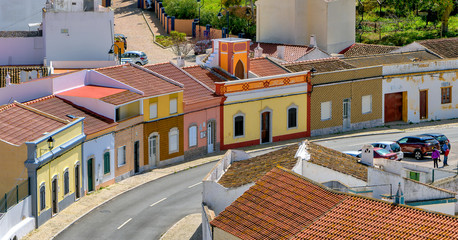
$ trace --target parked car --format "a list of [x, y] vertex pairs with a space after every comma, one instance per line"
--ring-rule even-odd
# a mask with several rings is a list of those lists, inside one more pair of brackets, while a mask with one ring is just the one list
[[140, 65], [144, 65], [148, 63], [148, 59], [145, 53], [140, 51], [127, 51], [123, 54], [121, 54], [121, 61], [124, 62], [131, 62]]
[[374, 154], [374, 158], [383, 158], [391, 160], [397, 160], [398, 158], [398, 157], [397, 153], [391, 152], [383, 148], [375, 148], [373, 149]]
[[440, 145], [438, 141], [432, 137], [428, 136], [421, 135], [417, 135], [415, 136], [410, 136], [404, 137], [396, 141], [401, 147], [401, 151], [405, 154], [413, 154], [414, 157], [418, 160], [423, 159], [423, 157], [427, 155], [431, 155], [433, 148], [440, 148]]
[[435, 139], [439, 142], [441, 148], [439, 150], [443, 153], [441, 149], [443, 144], [448, 144], [448, 145], [450, 149], [450, 145], [449, 140], [444, 134], [438, 133], [428, 133], [424, 134], [420, 134], [424, 136], [429, 136], [434, 138]]
[[391, 152], [393, 152], [397, 154], [397, 160], [399, 161], [403, 159], [404, 155], [404, 154], [401, 150], [401, 148], [399, 144], [395, 142], [389, 141], [381, 141], [383, 142], [378, 142], [370, 144], [376, 148], [380, 148], [385, 149]]
[[361, 151], [344, 151], [343, 153], [354, 157], [361, 158]]

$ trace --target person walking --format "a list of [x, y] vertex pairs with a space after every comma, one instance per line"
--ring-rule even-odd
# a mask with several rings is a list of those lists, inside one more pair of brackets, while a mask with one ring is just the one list
[[438, 163], [440, 156], [440, 151], [434, 147], [433, 146], [433, 151], [431, 156], [433, 160], [434, 164], [434, 168], [438, 168]]
[[443, 167], [448, 166], [447, 162], [448, 158], [448, 157], [450, 150], [447, 143], [444, 143], [442, 146], [442, 150], [444, 154], [444, 158]]

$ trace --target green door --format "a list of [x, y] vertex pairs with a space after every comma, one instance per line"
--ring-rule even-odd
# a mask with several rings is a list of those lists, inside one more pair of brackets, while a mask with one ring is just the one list
[[88, 160], [87, 165], [87, 169], [88, 185], [88, 192], [90, 192], [94, 190], [93, 181], [93, 160], [92, 158]]

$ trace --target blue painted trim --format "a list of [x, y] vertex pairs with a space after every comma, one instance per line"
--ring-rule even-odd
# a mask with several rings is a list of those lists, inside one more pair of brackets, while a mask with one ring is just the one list
[[457, 199], [455, 198], [449, 198], [447, 199], [435, 200], [425, 201], [407, 202], [405, 204], [410, 206], [414, 206], [431, 205], [437, 204], [452, 203], [457, 202]]
[[33, 144], [37, 145], [37, 144], [42, 142], [43, 141], [47, 141], [47, 140], [50, 136], [54, 136], [59, 133], [65, 130], [66, 130], [72, 126], [84, 121], [85, 118], [83, 117], [81, 117], [76, 120], [75, 120], [60, 128], [42, 137], [34, 141], [28, 142], [25, 143], [28, 144]]

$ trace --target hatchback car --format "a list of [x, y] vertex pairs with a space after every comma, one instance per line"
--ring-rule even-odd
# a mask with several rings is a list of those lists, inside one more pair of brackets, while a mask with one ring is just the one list
[[375, 147], [373, 148], [382, 148], [387, 150], [391, 152], [393, 152], [397, 154], [397, 160], [399, 161], [403, 159], [404, 155], [404, 154], [401, 150], [401, 149], [400, 145], [395, 142], [389, 141], [385, 141], [381, 142], [378, 142], [370, 144]]
[[428, 136], [421, 135], [417, 135], [415, 136], [410, 136], [404, 137], [396, 141], [401, 147], [401, 151], [405, 154], [413, 154], [414, 157], [418, 160], [423, 159], [423, 157], [427, 155], [431, 155], [433, 148], [441, 149], [438, 141], [432, 137]]
[[127, 51], [123, 54], [121, 54], [121, 61], [134, 63], [138, 65], [144, 65], [148, 63], [148, 59], [145, 53], [140, 51]]
[[[449, 139], [443, 134], [437, 133], [428, 133], [424, 134], [420, 134], [424, 136], [428, 136], [432, 137], [438, 141], [440, 145], [441, 149], [442, 149], [442, 145], [445, 144], [449, 144]], [[451, 145], [447, 145], [449, 146]], [[440, 151], [442, 152], [442, 150]]]
[[354, 157], [361, 158], [361, 156], [362, 152], [360, 151], [344, 151], [343, 153]]

